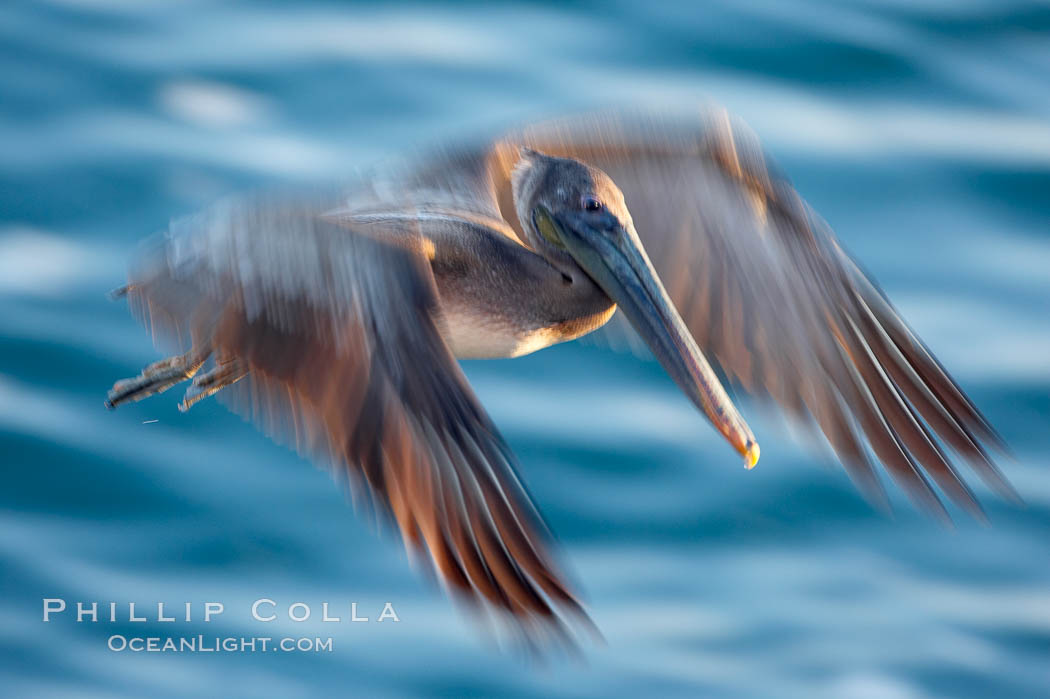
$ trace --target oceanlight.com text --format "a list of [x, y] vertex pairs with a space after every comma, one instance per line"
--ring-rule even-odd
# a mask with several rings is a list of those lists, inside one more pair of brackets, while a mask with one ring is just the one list
[[293, 652], [332, 652], [334, 648], [333, 638], [315, 637], [284, 638], [262, 637], [222, 637], [201, 635], [182, 637], [128, 637], [118, 634], [109, 637], [107, 644], [110, 651], [138, 653], [147, 652], [196, 653]]

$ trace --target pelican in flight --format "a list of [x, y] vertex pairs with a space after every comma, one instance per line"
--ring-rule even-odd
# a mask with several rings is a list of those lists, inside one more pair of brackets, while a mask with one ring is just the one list
[[688, 120], [659, 116], [597, 115], [544, 123], [475, 147], [449, 149], [321, 193], [264, 195], [227, 201], [174, 224], [140, 253], [122, 291], [156, 336], [174, 339], [180, 352], [113, 386], [106, 403], [113, 408], [191, 379], [181, 410], [214, 393], [269, 432], [352, 475], [396, 524], [408, 548], [429, 557], [447, 588], [526, 627], [544, 627], [587, 616], [552, 555], [547, 531], [518, 475], [515, 458], [471, 390], [456, 359], [517, 357], [603, 327], [618, 309], [671, 377], [750, 468], [760, 457], [756, 439], [724, 390], [708, 359], [747, 390], [772, 399], [792, 417], [815, 424], [858, 486], [879, 505], [887, 499], [874, 466], [878, 464], [922, 507], [949, 516], [934, 488], [978, 517], [982, 510], [955, 465], [961, 459], [1000, 494], [1015, 496], [988, 454], [1003, 445], [993, 428], [785, 178], [770, 168], [754, 134], [721, 111]]

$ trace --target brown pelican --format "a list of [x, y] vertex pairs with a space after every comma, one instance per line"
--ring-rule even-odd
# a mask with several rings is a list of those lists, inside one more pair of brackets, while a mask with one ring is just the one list
[[879, 504], [885, 497], [872, 462], [879, 462], [921, 505], [947, 517], [933, 484], [955, 502], [980, 516], [980, 507], [944, 448], [949, 447], [1000, 493], [1014, 494], [986, 451], [1003, 444], [990, 425], [788, 182], [770, 169], [753, 134], [718, 111], [691, 122], [661, 117], [595, 116], [543, 124], [478, 147], [452, 150], [320, 195], [261, 196], [227, 202], [176, 224], [140, 256], [123, 291], [153, 330], [178, 339], [182, 353], [147, 367], [139, 377], [115, 383], [107, 403], [132, 402], [191, 378], [181, 409], [219, 391], [272, 435], [285, 434], [302, 450], [329, 459], [356, 476], [396, 522], [409, 549], [427, 552], [448, 587], [533, 627], [583, 610], [551, 558], [544, 527], [517, 475], [514, 457], [474, 396], [455, 359], [518, 356], [592, 332], [608, 321], [618, 306], [670, 375], [751, 468], [759, 457], [758, 445], [704, 356], [749, 390], [769, 396], [792, 416], [815, 423], [858, 485]]

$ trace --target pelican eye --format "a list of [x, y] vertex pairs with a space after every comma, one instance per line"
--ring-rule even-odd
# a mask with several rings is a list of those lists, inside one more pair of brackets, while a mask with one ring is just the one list
[[589, 212], [598, 212], [604, 210], [604, 205], [600, 200], [593, 196], [587, 195], [582, 196], [582, 205], [583, 209]]

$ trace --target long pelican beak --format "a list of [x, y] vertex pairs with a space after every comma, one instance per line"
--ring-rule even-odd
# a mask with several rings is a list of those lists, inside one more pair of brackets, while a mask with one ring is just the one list
[[750, 429], [738, 412], [688, 330], [659, 279], [633, 228], [615, 224], [611, 230], [600, 230], [591, 226], [581, 214], [555, 215], [541, 207], [535, 212], [541, 227], [553, 224], [562, 243], [576, 261], [622, 310], [672, 378], [724, 437], [744, 458], [746, 468], [753, 468], [759, 457], [759, 447]]

